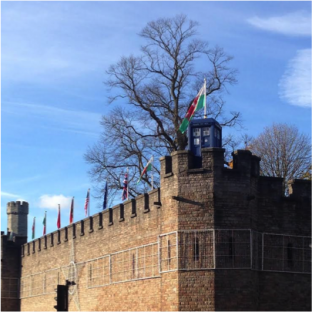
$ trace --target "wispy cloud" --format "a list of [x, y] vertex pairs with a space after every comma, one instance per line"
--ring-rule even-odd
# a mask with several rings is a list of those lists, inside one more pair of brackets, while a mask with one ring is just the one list
[[36, 122], [37, 127], [51, 128], [55, 130], [68, 131], [89, 135], [98, 136], [100, 130], [100, 126], [99, 122], [101, 118], [101, 114], [91, 112], [65, 109], [51, 106], [7, 101], [2, 101], [2, 112], [17, 116], [23, 116], [23, 121], [27, 118]]
[[2, 38], [3, 79], [13, 81], [30, 81], [35, 80], [37, 83], [50, 82], [56, 75], [60, 81], [63, 77], [72, 78], [90, 70], [94, 70], [94, 66], [87, 62], [79, 62], [79, 57], [82, 53], [78, 49], [76, 53], [72, 53], [71, 48], [72, 41], [69, 37], [70, 44], [66, 44], [64, 33], [60, 31], [62, 27], [67, 28], [68, 24], [64, 23], [64, 17], [61, 10], [58, 16], [54, 10], [49, 10], [45, 5], [41, 6], [24, 5], [23, 8], [19, 6], [12, 6], [3, 10], [2, 17], [3, 21]]
[[45, 194], [41, 196], [40, 196], [38, 205], [40, 208], [49, 209], [58, 209], [58, 204], [60, 204], [61, 208], [62, 209], [66, 208], [67, 210], [71, 203], [71, 197], [67, 197], [61, 194], [62, 195], [51, 195]]
[[[93, 76], [100, 66], [104, 69], [112, 60], [125, 45], [125, 40], [131, 41], [126, 36], [122, 37], [117, 30], [121, 27], [125, 33], [135, 32], [133, 24], [128, 22], [126, 18], [120, 18], [121, 14], [128, 16], [128, 12], [119, 9], [119, 14], [104, 15], [99, 13], [99, 9], [113, 6], [109, 3], [77, 3], [29, 2], [25, 3], [3, 4], [2, 12], [2, 80], [15, 83], [23, 81], [32, 82], [39, 84], [61, 84], [65, 81], [74, 80], [80, 77]], [[114, 45], [109, 44], [107, 39], [116, 41]], [[97, 31], [90, 32], [91, 27], [95, 27]], [[116, 52], [110, 54], [112, 50]]]
[[288, 62], [286, 70], [279, 83], [279, 94], [281, 98], [285, 100], [289, 103], [293, 105], [304, 107], [311, 107], [311, 49], [306, 49], [302, 50], [298, 50], [296, 56]]
[[14, 193], [2, 192], [1, 190], [1, 197], [10, 198], [15, 198], [15, 199], [20, 197], [20, 195], [12, 194]]
[[258, 28], [272, 32], [278, 33], [286, 35], [301, 36], [311, 36], [311, 16], [309, 12], [303, 11], [297, 11], [284, 15], [280, 16], [262, 17], [255, 16], [247, 20], [250, 24]]
[[36, 181], [41, 179], [42, 177], [42, 175], [33, 175], [35, 176], [24, 177], [19, 179], [15, 179], [11, 181], [6, 182], [6, 184], [14, 184], [12, 185], [20, 184], [24, 184], [30, 182]]

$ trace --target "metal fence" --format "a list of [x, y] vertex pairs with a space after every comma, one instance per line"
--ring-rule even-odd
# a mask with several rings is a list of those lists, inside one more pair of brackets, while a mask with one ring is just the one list
[[253, 231], [251, 232], [252, 238], [251, 237], [252, 243], [252, 269], [255, 270], [262, 270], [262, 258], [263, 254], [262, 241], [262, 233], [255, 231]]
[[178, 259], [178, 232], [170, 232], [172, 233], [168, 233], [160, 235], [158, 240], [159, 248], [158, 256], [159, 258], [159, 272], [163, 273], [164, 272], [168, 272], [177, 270], [179, 266]]
[[179, 257], [179, 270], [211, 269], [215, 268], [215, 256], [214, 252], [215, 248], [214, 243], [214, 230], [204, 230], [200, 231], [196, 230], [191, 231], [179, 231], [179, 236], [178, 245], [179, 249], [178, 253]]
[[[68, 266], [22, 277], [20, 281], [20, 298], [42, 295], [55, 292], [55, 286], [65, 279], [73, 280], [78, 284], [78, 276], [86, 276], [86, 287], [90, 288], [106, 286], [111, 284], [135, 280], [160, 277], [161, 273], [170, 272], [179, 270], [183, 271], [217, 269], [249, 269], [267, 271], [306, 273], [311, 273], [311, 237], [255, 232], [248, 229], [208, 229], [206, 230], [191, 230], [177, 231], [159, 235], [157, 242], [101, 256], [101, 257], [78, 263], [73, 262]], [[14, 296], [18, 287], [18, 281], [10, 281], [8, 290], [2, 287], [3, 296]], [[64, 278], [60, 279], [62, 273]]]
[[20, 280], [20, 298], [24, 298], [42, 295], [46, 294], [55, 293], [55, 289], [57, 284], [59, 284], [60, 278], [60, 267], [55, 269], [47, 270], [47, 271], [34, 274], [23, 277]]
[[116, 283], [125, 282], [133, 280], [144, 279], [156, 277], [159, 277], [159, 260], [158, 243], [152, 243], [110, 254], [99, 258], [93, 259], [88, 261], [87, 288], [91, 288], [103, 286]]
[[19, 278], [7, 278], [3, 277], [1, 280], [1, 298], [19, 299]]
[[[178, 233], [177, 240], [178, 270], [217, 269], [248, 269], [268, 271], [290, 272], [299, 273], [311, 273], [311, 238], [307, 237], [281, 234], [263, 233], [244, 229], [226, 230], [217, 229], [215, 230], [202, 230], [180, 231]], [[169, 240], [169, 234], [163, 234], [160, 243], [161, 272], [170, 271], [165, 269], [165, 264], [169, 262], [168, 256], [166, 259], [166, 248], [164, 247], [163, 238]]]
[[262, 233], [262, 242], [263, 254], [262, 258], [263, 262], [262, 266], [262, 270], [267, 271], [293, 272], [300, 273], [311, 273], [311, 238], [309, 237], [298, 236], [282, 235], [267, 233]]
[[88, 271], [87, 278], [87, 288], [91, 288], [103, 286], [111, 284], [110, 283], [110, 255], [108, 255], [89, 261], [87, 264]]

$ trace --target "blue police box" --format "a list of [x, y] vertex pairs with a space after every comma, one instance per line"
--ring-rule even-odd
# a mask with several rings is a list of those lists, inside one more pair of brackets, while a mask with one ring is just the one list
[[216, 120], [212, 118], [203, 118], [197, 119], [193, 118], [190, 122], [188, 128], [188, 145], [187, 149], [191, 151], [195, 157], [195, 167], [200, 168], [202, 163], [201, 158], [201, 149], [208, 147], [222, 147], [222, 128]]

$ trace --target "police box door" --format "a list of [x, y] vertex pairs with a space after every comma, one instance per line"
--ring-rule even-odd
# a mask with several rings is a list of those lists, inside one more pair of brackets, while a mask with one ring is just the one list
[[210, 127], [195, 127], [193, 128], [192, 129], [192, 139], [191, 144], [192, 142], [192, 147], [191, 149], [195, 156], [201, 156], [201, 148], [209, 147], [210, 145]]

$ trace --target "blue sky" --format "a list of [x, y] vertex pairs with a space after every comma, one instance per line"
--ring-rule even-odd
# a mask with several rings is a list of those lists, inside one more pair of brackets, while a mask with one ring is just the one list
[[[32, 221], [36, 217], [36, 237], [41, 236], [44, 211], [47, 211], [47, 232], [56, 231], [57, 204], [61, 204], [62, 227], [69, 223], [69, 209], [71, 197], [75, 195], [75, 222], [85, 217], [83, 207], [88, 187], [93, 187], [87, 172], [89, 167], [82, 158], [88, 146], [92, 146], [98, 140], [101, 129], [99, 122], [102, 114], [106, 114], [113, 106], [106, 105], [109, 92], [104, 84], [108, 66], [117, 62], [123, 56], [139, 54], [142, 40], [137, 34], [149, 21], [182, 13], [199, 22], [198, 36], [213, 46], [219, 45], [234, 57], [232, 65], [239, 70], [237, 85], [229, 88], [229, 93], [226, 97], [227, 110], [241, 111], [244, 129], [225, 130], [237, 136], [246, 133], [255, 136], [274, 122], [284, 122], [296, 125], [300, 131], [309, 135], [311, 131], [311, 2], [291, 1], [263, 2], [101, 2], [1, 2], [1, 230], [7, 230], [6, 204], [10, 201], [21, 200], [28, 201], [30, 208], [28, 226], [30, 238]], [[91, 214], [99, 212], [101, 202], [91, 197]]]

